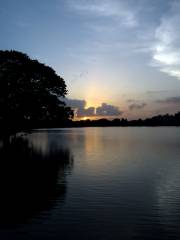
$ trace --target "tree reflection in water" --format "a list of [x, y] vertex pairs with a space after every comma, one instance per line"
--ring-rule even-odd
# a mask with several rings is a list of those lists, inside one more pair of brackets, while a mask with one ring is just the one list
[[0, 151], [0, 228], [12, 227], [20, 223], [26, 223], [31, 219], [39, 214], [43, 211], [47, 211], [54, 207], [57, 199], [63, 201], [66, 191], [66, 174], [72, 169], [73, 163], [73, 158], [68, 149], [62, 149], [56, 148], [45, 153], [35, 148], [27, 139], [21, 137], [17, 137], [7, 141], [1, 142]]

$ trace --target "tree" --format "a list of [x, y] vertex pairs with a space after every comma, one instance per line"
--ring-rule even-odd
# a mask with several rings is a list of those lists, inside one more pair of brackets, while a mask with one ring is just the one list
[[1, 121], [11, 126], [16, 127], [25, 122], [48, 121], [57, 121], [70, 119], [74, 116], [72, 110], [68, 107], [66, 107], [64, 102], [59, 99], [62, 99], [67, 93], [66, 85], [64, 79], [57, 75], [55, 71], [50, 67], [29, 58], [26, 54], [16, 51], [0, 51], [0, 117]]

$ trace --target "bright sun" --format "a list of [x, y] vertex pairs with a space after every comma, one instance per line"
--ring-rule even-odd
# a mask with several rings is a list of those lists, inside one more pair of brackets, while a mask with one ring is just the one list
[[83, 117], [83, 120], [87, 120], [88, 118], [87, 117]]

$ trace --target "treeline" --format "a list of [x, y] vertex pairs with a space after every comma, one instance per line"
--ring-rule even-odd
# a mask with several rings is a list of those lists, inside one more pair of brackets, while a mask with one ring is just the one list
[[88, 120], [73, 121], [68, 123], [71, 124], [71, 127], [97, 127], [116, 126], [160, 126], [180, 126], [180, 112], [177, 113], [173, 115], [165, 114], [167, 115], [158, 115], [151, 118], [134, 120], [128, 120], [123, 118], [121, 119], [116, 118], [116, 119], [111, 120], [105, 119], [91, 120], [87, 119]]
[[[19, 128], [17, 128], [17, 124], [16, 123], [16, 127], [11, 126], [11, 133], [21, 131], [27, 131], [32, 129], [43, 128], [50, 128], [71, 127], [99, 127], [118, 126], [122, 127], [133, 126], [180, 126], [180, 112], [177, 113], [173, 115], [168, 114], [155, 116], [151, 118], [134, 120], [128, 120], [123, 118], [121, 119], [115, 118], [117, 119], [110, 120], [103, 118], [104, 119], [92, 120], [89, 119], [85, 120], [81, 120], [77, 121], [67, 120], [62, 121], [54, 120], [48, 121], [50, 120], [33, 121], [27, 120], [23, 122], [19, 123]], [[7, 130], [7, 128], [5, 129], [2, 128], [3, 125], [1, 120], [0, 123], [0, 137], [4, 131], [3, 130]]]

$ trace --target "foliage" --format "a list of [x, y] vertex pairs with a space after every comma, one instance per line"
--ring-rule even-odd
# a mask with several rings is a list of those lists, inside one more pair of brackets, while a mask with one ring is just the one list
[[64, 120], [74, 117], [71, 109], [65, 106], [64, 102], [63, 102], [58, 99], [66, 96], [67, 92], [66, 85], [64, 79], [57, 75], [55, 71], [52, 68], [40, 63], [36, 60], [31, 60], [27, 55], [17, 51], [0, 51], [0, 119], [8, 123], [16, 123], [21, 122], [27, 120], [32, 121], [47, 120], [45, 121], [58, 120]]

